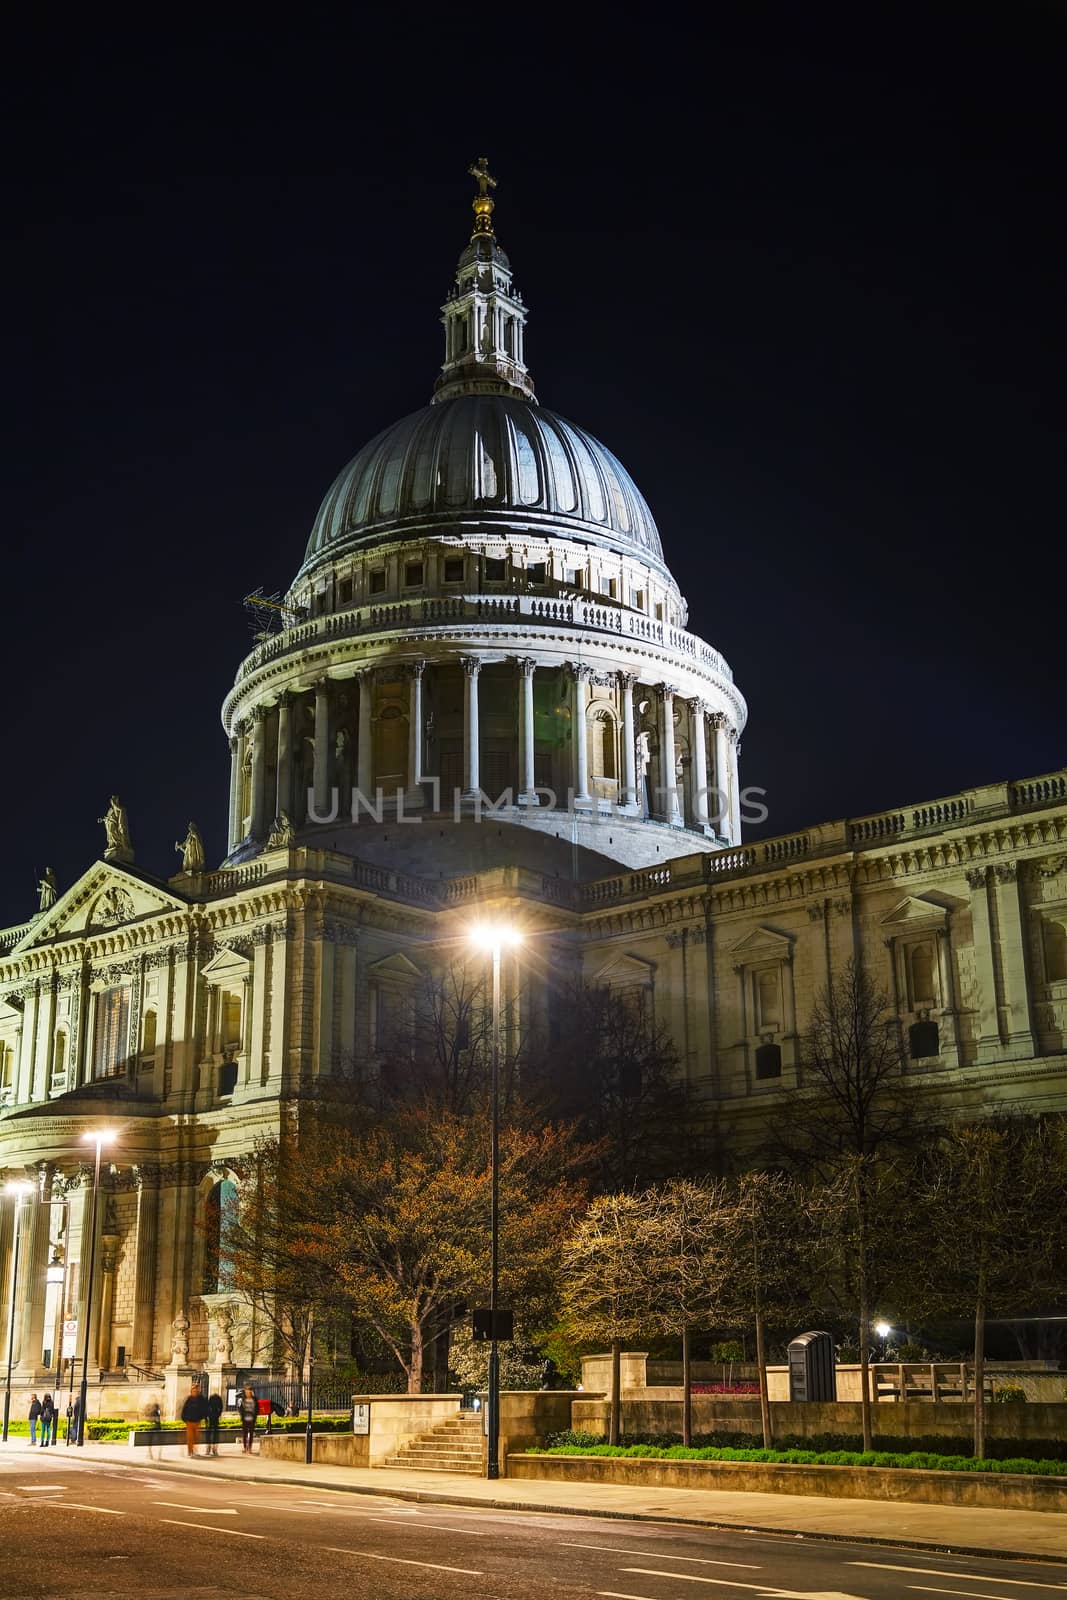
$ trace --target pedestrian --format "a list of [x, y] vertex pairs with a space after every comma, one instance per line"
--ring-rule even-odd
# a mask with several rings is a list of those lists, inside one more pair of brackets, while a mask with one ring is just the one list
[[238, 1400], [238, 1410], [241, 1426], [243, 1453], [252, 1453], [259, 1407], [259, 1403], [252, 1387], [246, 1386]]
[[46, 1393], [41, 1402], [40, 1420], [41, 1424], [41, 1447], [46, 1447], [50, 1444], [53, 1424], [55, 1420], [55, 1410], [51, 1393]]
[[68, 1404], [67, 1412], [68, 1418], [68, 1444], [72, 1439], [77, 1444], [79, 1437], [81, 1410], [80, 1394]]
[[145, 1408], [145, 1416], [150, 1428], [148, 1451], [148, 1459], [162, 1459], [162, 1441], [160, 1437], [161, 1423], [161, 1408], [158, 1398], [151, 1398]]
[[42, 1406], [37, 1394], [32, 1392], [28, 1415], [29, 1419], [30, 1439], [31, 1446], [35, 1446], [37, 1442], [36, 1438], [37, 1424], [41, 1416]]
[[220, 1423], [223, 1406], [222, 1395], [216, 1392], [209, 1395], [206, 1401], [207, 1415], [207, 1455], [217, 1457], [219, 1453]]
[[187, 1454], [194, 1458], [198, 1453], [198, 1446], [201, 1426], [207, 1415], [207, 1402], [201, 1394], [199, 1383], [194, 1382], [182, 1406], [181, 1419], [186, 1429]]

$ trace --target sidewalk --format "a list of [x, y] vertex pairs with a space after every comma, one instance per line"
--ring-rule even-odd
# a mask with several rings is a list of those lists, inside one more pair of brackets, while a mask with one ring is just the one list
[[[1067, 1529], [1060, 1517], [1049, 1513], [834, 1499], [804, 1496], [664, 1488], [483, 1479], [435, 1472], [354, 1469], [317, 1463], [309, 1467], [243, 1455], [236, 1446], [224, 1446], [220, 1457], [188, 1459], [182, 1446], [165, 1446], [162, 1461], [149, 1459], [147, 1449], [114, 1444], [91, 1444], [79, 1449], [61, 1443], [48, 1453], [50, 1462], [103, 1462], [137, 1470], [149, 1468], [226, 1480], [303, 1487], [435, 1504], [685, 1523], [746, 1531], [978, 1555], [1041, 1559], [1067, 1563]], [[18, 1459], [28, 1467], [39, 1454], [23, 1439], [12, 1439], [0, 1449], [0, 1461]]]

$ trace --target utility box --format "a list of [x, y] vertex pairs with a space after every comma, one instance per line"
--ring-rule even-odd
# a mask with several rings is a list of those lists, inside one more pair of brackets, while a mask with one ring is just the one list
[[812, 1331], [798, 1336], [788, 1345], [789, 1398], [791, 1402], [824, 1401], [836, 1401], [836, 1373], [834, 1340], [828, 1332]]

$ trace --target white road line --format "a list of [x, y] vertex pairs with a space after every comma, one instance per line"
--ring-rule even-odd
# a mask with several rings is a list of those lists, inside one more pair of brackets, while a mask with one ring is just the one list
[[66, 1490], [68, 1486], [50, 1484], [52, 1485], [19, 1485], [18, 1488], [24, 1492], [42, 1492], [53, 1493]]
[[743, 1583], [698, 1575], [683, 1574], [676, 1571], [663, 1571], [633, 1567], [623, 1567], [619, 1571], [643, 1575], [658, 1576], [680, 1581], [695, 1582], [737, 1588], [765, 1593], [773, 1592], [773, 1584], [769, 1581], [757, 1584]]
[[371, 1552], [347, 1549], [340, 1547], [324, 1547], [328, 1552], [349, 1554], [355, 1557], [408, 1565], [434, 1570], [444, 1571], [461, 1575], [478, 1576], [485, 1575], [480, 1571], [383, 1555]]
[[707, 1564], [747, 1570], [761, 1570], [761, 1564], [740, 1563], [703, 1558], [696, 1558], [684, 1556], [677, 1556], [661, 1552], [649, 1552], [633, 1547], [610, 1547], [567, 1541], [561, 1541], [559, 1548], [576, 1548], [632, 1555], [645, 1555], [660, 1559], [670, 1559], [686, 1561], [696, 1564]]
[[652, 1597], [642, 1596], [636, 1596], [613, 1591], [596, 1591], [597, 1596], [606, 1597], [606, 1600], [652, 1600]]
[[175, 1509], [183, 1509], [204, 1514], [213, 1514], [236, 1515], [237, 1511], [232, 1508], [216, 1508], [204, 1506], [190, 1505], [183, 1503], [153, 1501], [152, 1504]]
[[954, 1572], [941, 1569], [931, 1569], [893, 1564], [854, 1560], [844, 1564], [873, 1569], [921, 1575], [932, 1575], [950, 1577], [958, 1580], [977, 1581], [1002, 1584], [1009, 1581], [1012, 1586], [1033, 1587], [1067, 1593], [1067, 1585], [1044, 1584], [1031, 1580], [1014, 1579], [1005, 1580], [1003, 1576], [988, 1577], [968, 1572]]
[[[215, 1525], [206, 1525], [188, 1522], [175, 1519], [158, 1519], [162, 1524], [196, 1528], [202, 1531], [223, 1531]], [[268, 1536], [248, 1533], [228, 1527], [224, 1530], [227, 1537], [244, 1537], [254, 1539], [264, 1539]]]
[[[428, 1531], [445, 1531], [457, 1534], [463, 1537], [480, 1537], [489, 1536], [490, 1530], [475, 1530], [468, 1528], [460, 1528], [420, 1521], [409, 1526]], [[393, 1526], [397, 1526], [396, 1519], [370, 1516], [366, 1520], [382, 1523]]]
[[955, 1589], [936, 1588], [931, 1586], [908, 1585], [909, 1589], [925, 1592], [966, 1596], [982, 1596], [984, 1600], [1014, 1600], [1014, 1597], [1002, 1595], [988, 1595], [986, 1591], [970, 1591]]
[[126, 1513], [115, 1509], [63, 1501], [56, 1500], [55, 1504], [63, 1508], [70, 1509], [81, 1509], [103, 1514], [118, 1515], [125, 1515]]

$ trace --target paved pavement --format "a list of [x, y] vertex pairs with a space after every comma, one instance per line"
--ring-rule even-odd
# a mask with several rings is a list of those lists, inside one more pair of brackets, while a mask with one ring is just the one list
[[[431, 1472], [355, 1469], [316, 1463], [311, 1466], [242, 1455], [238, 1446], [224, 1445], [220, 1457], [188, 1459], [182, 1446], [163, 1447], [151, 1467], [197, 1477], [324, 1489], [417, 1502], [663, 1522], [910, 1548], [1041, 1559], [1067, 1563], [1067, 1525], [1053, 1513], [851, 1500], [804, 1496], [607, 1485], [498, 1480]], [[53, 1464], [68, 1451], [84, 1460], [136, 1468], [150, 1465], [147, 1448], [95, 1443], [78, 1450], [60, 1443], [47, 1453]], [[42, 1456], [23, 1439], [11, 1439], [0, 1451], [21, 1454], [27, 1461]]]

